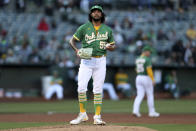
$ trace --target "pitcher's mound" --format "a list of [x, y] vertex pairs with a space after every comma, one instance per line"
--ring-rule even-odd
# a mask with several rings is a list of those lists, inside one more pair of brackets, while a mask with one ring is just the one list
[[81, 125], [76, 125], [72, 126], [70, 125], [67, 125], [63, 126], [50, 126], [40, 127], [24, 128], [17, 129], [5, 130], [8, 131], [157, 131], [155, 130], [144, 127], [134, 126], [110, 126], [112, 125], [106, 126], [97, 126], [91, 125], [93, 126]]

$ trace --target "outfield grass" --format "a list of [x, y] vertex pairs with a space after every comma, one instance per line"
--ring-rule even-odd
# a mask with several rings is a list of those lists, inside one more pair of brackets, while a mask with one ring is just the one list
[[[17, 102], [1, 103], [0, 106], [0, 113], [46, 113], [50, 111], [58, 113], [74, 113], [78, 112], [78, 104], [77, 100], [63, 100], [65, 101], [45, 102]], [[166, 100], [156, 100], [155, 103], [156, 110], [161, 113], [168, 114], [196, 114], [196, 104], [195, 100], [177, 100], [170, 99]], [[124, 100], [116, 101], [104, 100], [103, 107], [103, 113], [131, 113], [133, 104], [133, 100]], [[93, 105], [93, 101], [89, 99], [87, 106], [87, 111], [90, 112], [94, 112]], [[147, 113], [147, 108], [146, 101], [142, 101], [144, 102], [141, 105], [141, 112], [143, 113]]]

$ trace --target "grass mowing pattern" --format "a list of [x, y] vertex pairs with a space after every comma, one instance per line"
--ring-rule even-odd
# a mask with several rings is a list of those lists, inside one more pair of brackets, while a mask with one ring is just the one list
[[[45, 102], [17, 102], [1, 103], [0, 106], [0, 113], [46, 113], [50, 111], [58, 113], [76, 113], [79, 111], [78, 102], [77, 100], [63, 100], [65, 101]], [[165, 100], [155, 100], [155, 106], [157, 111], [161, 113], [168, 114], [196, 114], [196, 104], [195, 100], [180, 100], [169, 99]], [[103, 105], [103, 113], [130, 113], [132, 112], [133, 100], [124, 100], [116, 101], [104, 100]], [[94, 111], [93, 101], [89, 100], [87, 104], [87, 112], [89, 112], [93, 113]], [[141, 113], [147, 113], [147, 109], [146, 100], [142, 102], [141, 107]]]

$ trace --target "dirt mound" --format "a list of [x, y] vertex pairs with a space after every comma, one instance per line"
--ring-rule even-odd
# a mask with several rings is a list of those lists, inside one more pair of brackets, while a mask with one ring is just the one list
[[7, 130], [3, 130], [6, 131], [157, 131], [155, 130], [144, 127], [134, 126], [95, 126], [91, 125], [93, 126], [81, 125], [80, 126], [78, 125], [74, 126], [68, 125], [64, 126], [52, 126], [38, 127], [26, 128], [22, 128]]

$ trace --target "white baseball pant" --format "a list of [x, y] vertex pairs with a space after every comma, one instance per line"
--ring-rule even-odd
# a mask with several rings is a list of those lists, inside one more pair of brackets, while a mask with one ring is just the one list
[[102, 87], [104, 83], [106, 72], [106, 58], [104, 55], [103, 57], [97, 58], [92, 57], [90, 60], [86, 59], [82, 59], [80, 65], [78, 76], [78, 93], [83, 93], [87, 91], [87, 89], [88, 83], [92, 75], [93, 81], [93, 93], [95, 94], [102, 93], [103, 88]]
[[54, 85], [49, 85], [51, 86], [47, 89], [45, 97], [47, 100], [51, 99], [52, 96], [55, 92], [56, 94], [58, 99], [62, 99], [63, 97], [63, 87], [61, 85], [57, 84], [52, 84]]
[[133, 113], [139, 113], [140, 105], [145, 95], [146, 92], [147, 97], [147, 101], [148, 109], [149, 113], [153, 113], [155, 112], [154, 103], [153, 87], [152, 81], [150, 77], [146, 75], [138, 75], [136, 78], [136, 83], [137, 95], [134, 101], [133, 109]]

